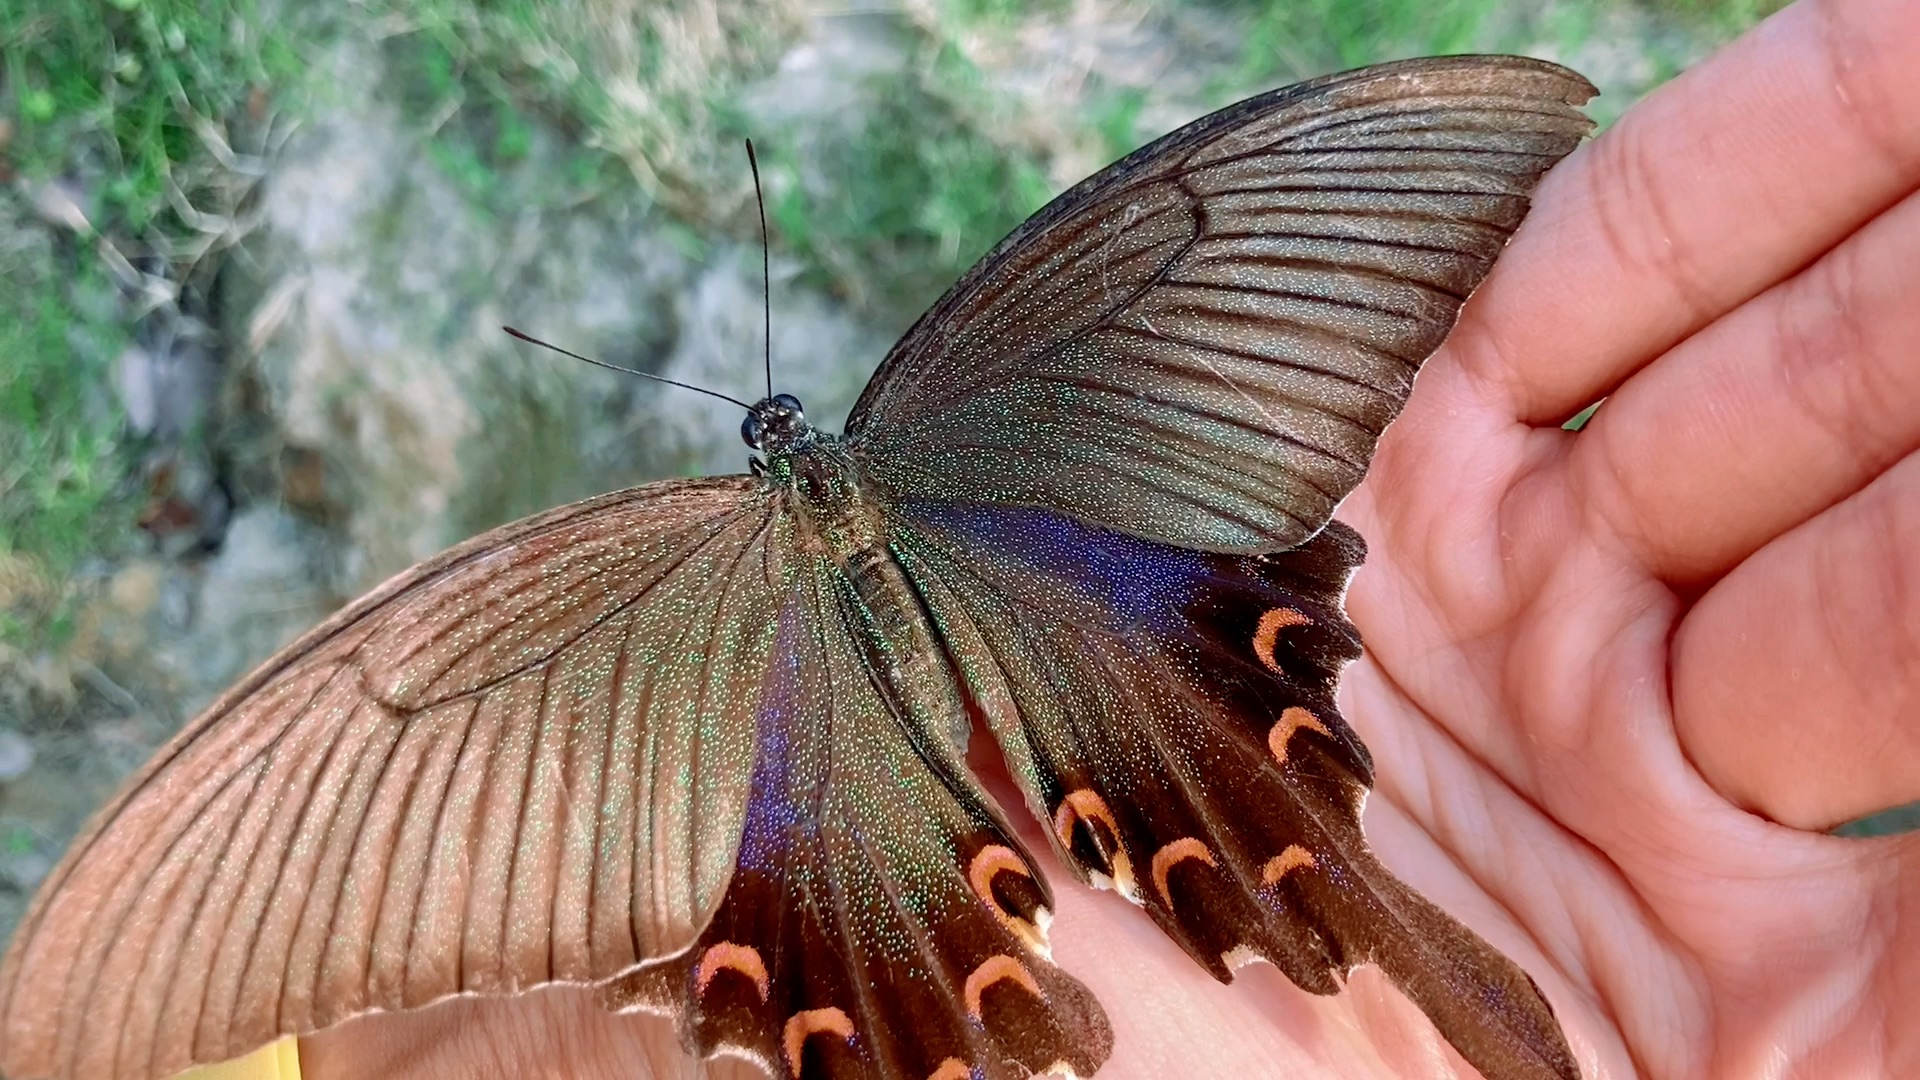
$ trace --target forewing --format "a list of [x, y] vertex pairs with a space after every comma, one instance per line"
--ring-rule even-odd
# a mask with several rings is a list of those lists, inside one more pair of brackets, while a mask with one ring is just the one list
[[967, 774], [948, 725], [890, 693], [863, 641], [872, 620], [841, 570], [821, 559], [806, 594], [792, 596], [779, 613], [776, 652], [780, 664], [754, 719], [760, 750], [735, 874], [717, 914], [690, 950], [610, 983], [609, 1004], [672, 1014], [695, 1055], [741, 1054], [760, 1062], [772, 1076], [874, 1080], [1021, 1080], [1057, 1064], [1089, 1076], [1110, 1053], [1112, 1036], [1104, 1014], [1087, 989], [1052, 963], [1045, 948], [1048, 896], [1026, 853]]
[[1124, 533], [1212, 551], [1275, 551], [1314, 534], [1364, 473], [1377, 437], [1407, 399], [1417, 367], [1440, 343], [1525, 212], [1532, 187], [1592, 126], [1576, 107], [1595, 92], [1582, 77], [1552, 64], [1512, 57], [1450, 57], [1388, 64], [1304, 83], [1236, 104], [1162, 138], [1068, 191], [1005, 240], [946, 294], [897, 344], [855, 407], [848, 432], [869, 474], [899, 497], [928, 496], [1055, 508]]
[[1333, 993], [1352, 966], [1374, 962], [1431, 1018], [1443, 1036], [1491, 1080], [1578, 1080], [1577, 1066], [1545, 1000], [1523, 970], [1391, 875], [1372, 855], [1361, 832], [1360, 809], [1371, 778], [1371, 760], [1334, 705], [1338, 671], [1361, 650], [1341, 607], [1345, 583], [1365, 550], [1357, 534], [1335, 521], [1297, 549], [1272, 555], [1238, 556], [1184, 551], [1085, 525], [1054, 512], [919, 500], [900, 505], [896, 544], [1030, 802], [1071, 867], [1135, 900], [1201, 964], [1223, 981], [1249, 959], [1267, 959], [1309, 992]]
[[773, 500], [744, 477], [653, 485], [563, 508], [475, 539], [404, 575], [290, 647], [191, 724], [106, 809], [50, 878], [15, 937], [0, 976], [0, 1068], [10, 1077], [156, 1077], [236, 1055], [283, 1034], [309, 1032], [365, 1010], [410, 1008], [459, 992], [504, 992], [552, 981], [594, 981], [687, 946], [708, 922], [727, 885], [746, 808], [755, 732], [730, 720], [757, 709], [773, 667], [773, 615], [787, 595], [789, 567], [771, 539], [782, 518]]

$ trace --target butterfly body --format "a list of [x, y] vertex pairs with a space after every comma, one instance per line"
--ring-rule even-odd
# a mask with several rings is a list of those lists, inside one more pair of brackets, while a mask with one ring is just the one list
[[769, 417], [760, 429], [765, 435], [748, 443], [766, 456], [752, 463], [765, 493], [789, 520], [795, 549], [821, 559], [820, 573], [828, 575], [844, 632], [857, 640], [877, 689], [897, 716], [928, 719], [934, 728], [909, 733], [918, 747], [936, 734], [963, 752], [969, 723], [956, 678], [920, 600], [891, 552], [883, 500], [862, 480], [858, 461], [847, 453], [839, 438], [808, 425], [796, 399], [785, 395], [756, 404], [754, 413]]
[[1365, 544], [1331, 516], [1457, 312], [1523, 216], [1532, 184], [1586, 132], [1584, 79], [1537, 60], [1466, 56], [1382, 65], [1265, 94], [1188, 125], [1067, 192], [997, 247], [901, 339], [854, 410], [844, 437], [817, 430], [791, 395], [769, 395], [742, 422], [752, 475], [657, 483], [557, 509], [472, 540], [400, 576], [285, 650], [195, 720], [103, 812], [43, 888], [0, 968], [0, 1068], [15, 1077], [156, 1077], [367, 1012], [562, 981], [596, 985], [608, 1006], [670, 1015], [692, 1054], [740, 1053], [793, 1080], [1016, 1080], [1041, 1071], [1092, 1074], [1115, 1045], [1105, 1013], [1048, 950], [1051, 896], [1031, 853], [966, 764], [969, 732], [983, 724], [1050, 845], [1074, 875], [1127, 896], [1217, 978], [1264, 959], [1310, 993], [1335, 993], [1354, 965], [1377, 963], [1469, 1061], [1495, 1080], [1574, 1079], [1579, 1070], [1544, 998], [1517, 965], [1392, 876], [1370, 853], [1359, 824], [1373, 764], [1334, 700], [1340, 669], [1361, 652], [1342, 600]]
[[869, 555], [885, 543], [884, 511], [837, 436], [814, 429], [796, 409], [784, 422], [777, 439], [770, 428], [764, 463], [757, 458], [753, 465], [769, 495], [782, 501], [783, 509], [794, 516], [802, 531], [796, 541], [845, 567], [857, 558]]

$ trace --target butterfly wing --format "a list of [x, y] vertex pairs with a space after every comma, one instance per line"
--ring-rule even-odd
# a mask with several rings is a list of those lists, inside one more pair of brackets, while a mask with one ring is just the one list
[[507, 991], [556, 980], [593, 981], [690, 945], [725, 895], [745, 814], [756, 741], [731, 721], [761, 704], [777, 671], [773, 621], [794, 572], [773, 537], [782, 515], [752, 480], [733, 478], [654, 485], [563, 508], [471, 541], [380, 589], [272, 660], [166, 746], [69, 851], [17, 932], [0, 976], [0, 1070], [13, 1077], [151, 1077], [240, 1053], [287, 1032], [309, 1032], [360, 1011], [414, 1007], [454, 993]]
[[611, 1004], [669, 1013], [697, 1053], [744, 1052], [784, 1075], [1015, 1080], [1060, 1061], [1088, 1074], [1110, 1053], [1111, 1033], [1096, 1001], [1045, 956], [1046, 890], [989, 800], [966, 781], [951, 727], [888, 698], [860, 641], [871, 619], [842, 569], [804, 544], [777, 494], [743, 477], [656, 485], [560, 509], [467, 543], [383, 588], [278, 656], [166, 747], [75, 846], [37, 900], [0, 971], [0, 1067], [9, 1077], [160, 1077], [369, 1010], [414, 1008], [455, 993], [509, 992], [552, 981], [601, 982]]
[[1254, 557], [1186, 551], [1084, 524], [1052, 511], [918, 500], [898, 505], [895, 544], [1028, 798], [1071, 867], [1133, 898], [1204, 967], [1223, 980], [1249, 959], [1267, 959], [1309, 992], [1334, 993], [1352, 966], [1374, 962], [1430, 1017], [1443, 1036], [1489, 1078], [1577, 1080], [1579, 1072], [1549, 1007], [1525, 972], [1393, 876], [1371, 855], [1361, 831], [1360, 809], [1371, 780], [1371, 760], [1335, 708], [1339, 668], [1360, 654], [1359, 638], [1342, 611], [1343, 588], [1365, 551], [1358, 535], [1336, 521], [1292, 551]]
[[1452, 57], [1393, 63], [1296, 85], [1231, 106], [1151, 144], [1065, 193], [997, 246], [899, 341], [855, 407], [847, 430], [871, 478], [895, 492], [1055, 508], [1108, 528], [1189, 548], [1223, 551], [1280, 551], [1314, 534], [1363, 475], [1377, 437], [1405, 401], [1419, 364], [1438, 346], [1525, 212], [1532, 187], [1592, 126], [1576, 107], [1595, 92], [1582, 77], [1552, 64], [1511, 57]]
[[824, 559], [814, 569], [811, 588], [791, 597], [779, 613], [776, 646], [779, 666], [756, 718], [760, 748], [735, 878], [714, 918], [691, 950], [623, 977], [606, 989], [609, 1004], [677, 1015], [685, 1044], [698, 1056], [729, 1052], [755, 1059], [774, 1076], [893, 1080], [1021, 1080], [1057, 1064], [1089, 1076], [1108, 1056], [1113, 1038], [1104, 1014], [1087, 989], [1050, 962], [1045, 943], [1050, 898], [1027, 853], [964, 771], [960, 744], [941, 718], [892, 695], [855, 631], [872, 620], [846, 575]]

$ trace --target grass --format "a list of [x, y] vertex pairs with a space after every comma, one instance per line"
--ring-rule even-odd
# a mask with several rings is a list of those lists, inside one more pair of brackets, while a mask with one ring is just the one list
[[1691, 21], [1723, 40], [1730, 39], [1756, 23], [1786, 7], [1792, 0], [1646, 0], [1643, 6], [1676, 19]]
[[1652, 80], [1625, 89], [1634, 97], [1679, 71], [1695, 53], [1727, 41], [1787, 4], [1788, 0], [1582, 0], [1536, 5], [1500, 0], [1290, 0], [1281, 3], [1250, 0], [1209, 0], [1215, 6], [1246, 20], [1239, 65], [1217, 83], [1224, 96], [1238, 97], [1254, 86], [1401, 57], [1477, 52], [1527, 52], [1548, 44], [1564, 55], [1574, 55], [1620, 19], [1648, 19], [1663, 31], [1645, 36]]
[[1246, 88], [1272, 81], [1277, 76], [1292, 78], [1355, 67], [1396, 57], [1492, 50], [1489, 36], [1503, 14], [1517, 9], [1514, 5], [1493, 0], [1299, 0], [1293, 3], [1230, 3], [1224, 6], [1241, 8], [1248, 24], [1238, 66], [1223, 76], [1220, 88], [1230, 96], [1241, 96]]
[[212, 151], [208, 143], [228, 121], [260, 106], [259, 96], [296, 78], [302, 62], [284, 37], [269, 32], [255, 0], [213, 0], [204, 4], [171, 0], [0, 0], [0, 39], [4, 45], [9, 112], [18, 118], [18, 132], [8, 150], [13, 168], [32, 178], [88, 171], [104, 178], [91, 214], [97, 230], [138, 234], [165, 223], [175, 203], [168, 186], [182, 187]]
[[[784, 246], [809, 263], [815, 280], [862, 307], [896, 313], [920, 311], [990, 246], [1052, 197], [1052, 185], [1032, 156], [989, 139], [946, 95], [978, 74], [957, 54], [946, 51], [919, 76], [887, 89], [850, 138], [825, 140], [804, 170], [784, 145], [769, 152], [770, 171], [789, 181], [775, 186], [768, 204], [769, 217]], [[834, 178], [823, 190], [810, 190], [797, 181], [808, 170]]]
[[636, 194], [687, 220], [709, 221], [741, 200], [714, 199], [715, 191], [739, 190], [737, 152], [717, 135], [727, 101], [743, 80], [763, 72], [799, 30], [795, 0], [608, 0], [588, 6], [529, 0], [386, 0], [367, 4], [362, 20], [386, 39], [388, 69], [399, 77], [408, 114], [428, 118], [430, 157], [482, 203], [495, 194], [498, 174], [519, 164], [533, 148], [532, 118], [557, 128], [573, 150], [558, 167], [575, 192], [620, 190], [603, 170], [607, 161], [622, 163]]
[[44, 554], [59, 569], [69, 568], [89, 547], [103, 509], [113, 500], [115, 482], [123, 467], [116, 412], [103, 389], [118, 336], [112, 323], [79, 321], [68, 315], [66, 290], [50, 276], [30, 275], [40, 279], [8, 298], [0, 333], [0, 352], [14, 359], [0, 375], [0, 475], [0, 552]]
[[[644, 166], [610, 178], [604, 165], [629, 160], [612, 149], [637, 139], [640, 128], [620, 128], [620, 116], [603, 109], [603, 90], [582, 85], [572, 73], [538, 70], [502, 57], [544, 55], [580, 29], [492, 10], [488, 18], [458, 18], [455, 7], [415, 7], [403, 30], [384, 42], [387, 62], [401, 74], [401, 94], [408, 115], [432, 117], [422, 150], [482, 208], [524, 208], [526, 190], [515, 175], [527, 163], [527, 124], [565, 129], [577, 139], [559, 160], [612, 199], [670, 208], [656, 219], [663, 236], [694, 260], [703, 259], [717, 236], [750, 237], [752, 217], [736, 214], [722, 225], [730, 202], [744, 211], [748, 177], [738, 139], [751, 131], [759, 136], [776, 244], [803, 259], [812, 282], [882, 318], [923, 306], [983, 249], [1046, 200], [1051, 188], [1035, 163], [983, 137], [950, 101], [971, 72], [957, 55], [941, 57], [912, 81], [877, 93], [884, 106], [845, 133], [811, 149], [804, 165], [834, 179], [823, 191], [802, 192], [795, 180], [803, 164], [789, 142], [756, 130], [751, 118], [718, 91], [675, 106], [674, 114], [705, 132], [678, 136], [680, 144], [704, 139], [724, 153], [717, 163], [701, 166], [679, 151], [660, 152]], [[698, 189], [697, 209], [671, 213], [675, 188]], [[754, 70], [750, 65], [731, 69], [721, 85], [735, 85]], [[543, 156], [530, 164], [544, 174], [556, 171], [556, 159]], [[662, 182], [670, 168], [687, 170], [670, 184]]]
[[[201, 302], [223, 247], [242, 234], [234, 222], [256, 177], [242, 174], [246, 129], [270, 110], [275, 88], [295, 81], [301, 63], [283, 35], [270, 32], [255, 0], [0, 0], [0, 107], [9, 135], [0, 146], [0, 172], [25, 180], [0, 217], [0, 544], [11, 580], [63, 581], [87, 556], [113, 550], [128, 538], [134, 449], [111, 388], [111, 364], [140, 321]], [[0, 638], [43, 644], [59, 640], [64, 609], [61, 590], [12, 588]], [[56, 192], [72, 206], [58, 231], [35, 223], [25, 213], [30, 191]]]
[[[383, 58], [404, 115], [419, 119], [423, 154], [475, 204], [489, 210], [498, 210], [506, 191], [505, 177], [525, 164], [532, 151], [537, 114], [550, 104], [521, 57], [524, 35], [533, 34], [533, 8], [510, 3], [487, 9], [441, 2], [392, 3], [384, 13], [406, 29], [383, 39]], [[590, 187], [597, 178], [590, 157], [585, 168], [572, 160], [555, 171], [586, 179]], [[562, 118], [570, 114], [564, 106], [551, 111]]]
[[84, 558], [111, 546], [129, 531], [131, 513], [126, 485], [131, 462], [117, 406], [110, 392], [110, 366], [124, 340], [124, 329], [110, 318], [79, 314], [111, 297], [103, 275], [86, 261], [63, 257], [42, 236], [2, 226], [7, 243], [0, 254], [0, 371], [0, 560], [9, 572], [0, 575], [0, 641], [19, 643], [63, 638], [69, 613], [64, 593], [58, 587]]

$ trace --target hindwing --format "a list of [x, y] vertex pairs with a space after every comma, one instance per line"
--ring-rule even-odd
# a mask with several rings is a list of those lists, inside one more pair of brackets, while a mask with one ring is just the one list
[[675, 1014], [690, 1050], [702, 1057], [729, 1051], [760, 1061], [774, 1076], [930, 1080], [1019, 1080], [1056, 1066], [1089, 1076], [1110, 1053], [1112, 1036], [1102, 1009], [1082, 985], [1053, 964], [1045, 942], [1051, 898], [1032, 861], [964, 770], [958, 745], [891, 697], [855, 636], [868, 619], [844, 573], [823, 561], [811, 585], [781, 607], [776, 633], [779, 666], [752, 722], [760, 749], [734, 878], [713, 920], [689, 951], [626, 976], [607, 988], [611, 1005]]
[[1295, 550], [1260, 557], [1187, 552], [1079, 523], [1048, 511], [924, 501], [901, 505], [895, 547], [920, 589], [1030, 804], [1070, 867], [1139, 903], [1196, 961], [1223, 981], [1251, 959], [1270, 960], [1304, 990], [1329, 995], [1355, 965], [1375, 963], [1421, 1008], [1464, 1057], [1490, 1077], [1577, 1080], [1578, 1069], [1546, 1001], [1522, 969], [1389, 873], [1371, 853], [1361, 831], [1360, 810], [1371, 781], [1371, 760], [1337, 711], [1335, 691], [1339, 669], [1360, 654], [1359, 638], [1341, 609], [1345, 584], [1365, 552], [1358, 535], [1335, 521]]

